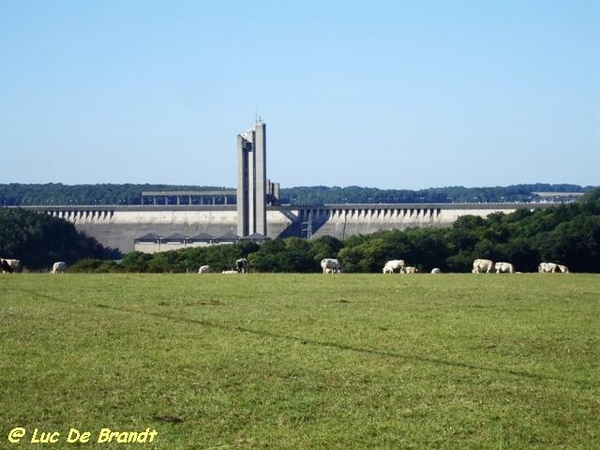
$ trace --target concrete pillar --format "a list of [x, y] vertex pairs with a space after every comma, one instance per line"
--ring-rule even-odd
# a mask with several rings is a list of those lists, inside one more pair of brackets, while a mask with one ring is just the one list
[[238, 214], [237, 227], [237, 234], [241, 236], [257, 233], [267, 235], [266, 194], [267, 185], [266, 172], [266, 124], [259, 120], [253, 128], [237, 136], [238, 173], [237, 188], [237, 210]]

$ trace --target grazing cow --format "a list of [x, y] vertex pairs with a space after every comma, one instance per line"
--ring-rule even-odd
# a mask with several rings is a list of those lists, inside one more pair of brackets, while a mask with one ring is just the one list
[[418, 269], [415, 267], [412, 266], [408, 266], [403, 268], [403, 272], [407, 274], [413, 274], [418, 273]]
[[0, 259], [0, 268], [2, 273], [13, 273], [14, 271], [13, 269], [7, 261], [8, 260], [2, 259]]
[[441, 272], [441, 270], [440, 269], [436, 267], [431, 270], [431, 274], [440, 274]]
[[390, 260], [385, 263], [385, 264], [383, 268], [383, 272], [384, 274], [393, 273], [401, 273], [402, 270], [405, 264], [406, 263], [402, 260]]
[[485, 259], [475, 259], [473, 262], [473, 266], [472, 273], [484, 273], [482, 272], [489, 273], [493, 268], [493, 263], [491, 260]]
[[239, 273], [247, 273], [249, 264], [247, 259], [245, 258], [241, 258], [236, 260], [234, 269]]
[[51, 270], [51, 273], [56, 274], [61, 273], [65, 273], [67, 269], [67, 265], [65, 262], [61, 261], [54, 263]]
[[21, 268], [21, 261], [17, 259], [7, 259], [3, 258], [1, 259], [0, 260], [0, 264], [2, 271], [2, 272], [9, 273], [19, 272]]
[[201, 265], [198, 270], [198, 274], [210, 273], [211, 272], [211, 268], [210, 265]]
[[497, 262], [494, 267], [496, 271], [496, 273], [514, 273], [514, 268], [512, 264], [507, 262]]
[[558, 264], [557, 266], [561, 273], [569, 273], [569, 270], [567, 266], [566, 265], [562, 265]]
[[321, 267], [324, 274], [329, 273], [339, 273], [343, 272], [343, 267], [341, 263], [340, 263], [338, 259], [330, 258], [324, 258], [321, 262]]
[[558, 264], [551, 262], [541, 262], [539, 266], [538, 267], [538, 272], [541, 273], [555, 273], [559, 271], [560, 270], [558, 266]]

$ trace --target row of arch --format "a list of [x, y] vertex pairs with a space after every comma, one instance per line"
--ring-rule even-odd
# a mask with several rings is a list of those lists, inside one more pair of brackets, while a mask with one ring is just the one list
[[441, 213], [441, 208], [393, 208], [320, 208], [302, 209], [299, 214], [302, 221], [314, 220], [315, 221], [356, 219], [379, 220], [391, 220], [414, 219], [429, 220], [438, 218]]

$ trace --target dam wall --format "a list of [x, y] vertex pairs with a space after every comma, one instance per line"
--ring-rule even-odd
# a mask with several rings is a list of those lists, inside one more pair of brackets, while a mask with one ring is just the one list
[[[178, 233], [188, 236], [192, 236], [203, 233], [218, 237], [231, 233], [235, 234], [237, 230], [237, 212], [235, 206], [221, 206], [119, 206], [33, 207], [27, 208], [43, 211], [55, 217], [61, 218], [73, 223], [76, 229], [94, 238], [107, 248], [119, 249], [123, 254], [135, 250], [135, 240], [140, 237], [152, 233], [163, 237]], [[267, 218], [269, 225], [269, 237], [277, 237], [292, 221], [279, 211], [267, 211]]]
[[470, 215], [485, 217], [492, 213], [501, 212], [507, 214], [513, 212], [521, 205], [511, 204], [403, 204], [371, 205], [358, 204], [354, 205], [329, 205], [317, 208], [306, 208], [301, 210], [299, 219], [304, 225], [305, 238], [308, 231], [311, 237], [316, 238], [326, 235], [334, 236], [339, 239], [358, 234], [370, 234], [378, 231], [416, 227], [444, 227], [449, 226], [461, 216]]
[[[510, 213], [519, 208], [532, 209], [551, 206], [555, 204], [423, 204], [342, 204], [311, 206], [271, 206], [267, 208], [268, 238], [296, 236], [306, 238], [316, 238], [327, 235], [341, 239], [358, 234], [369, 234], [377, 231], [415, 227], [448, 227], [461, 216], [472, 215], [483, 217], [495, 212]], [[135, 250], [135, 240], [150, 233], [165, 237], [178, 233], [190, 237], [203, 233], [216, 237], [237, 233], [237, 211], [235, 205], [155, 205], [133, 206], [95, 206], [31, 206], [26, 209], [42, 212], [73, 222], [77, 230], [97, 239], [102, 245], [127, 253]]]

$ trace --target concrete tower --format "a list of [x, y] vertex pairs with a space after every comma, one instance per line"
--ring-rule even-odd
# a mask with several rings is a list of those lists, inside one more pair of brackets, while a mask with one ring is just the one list
[[242, 237], [255, 233], [267, 236], [266, 203], [266, 190], [267, 186], [266, 171], [266, 124], [259, 119], [253, 128], [237, 136], [238, 179], [237, 184], [237, 234]]

